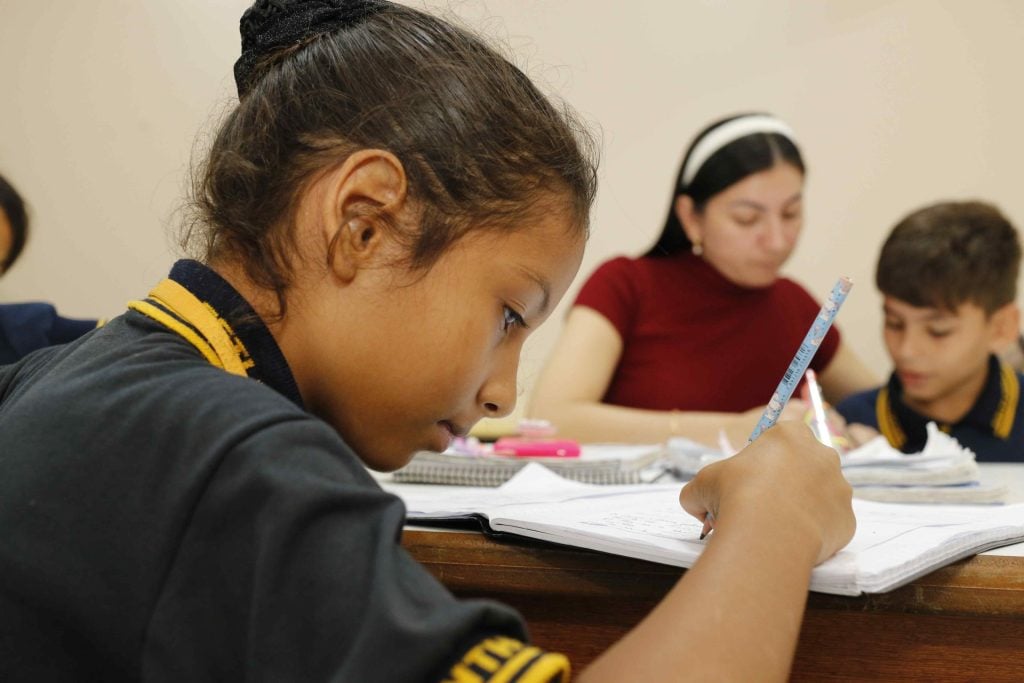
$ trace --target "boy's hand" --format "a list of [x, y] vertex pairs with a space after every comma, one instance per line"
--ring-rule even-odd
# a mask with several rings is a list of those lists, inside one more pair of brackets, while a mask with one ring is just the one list
[[764, 524], [766, 517], [782, 542], [793, 543], [808, 548], [818, 564], [846, 545], [853, 536], [856, 524], [852, 509], [852, 489], [843, 477], [837, 452], [820, 444], [806, 425], [798, 422], [780, 422], [733, 457], [705, 467], [681, 490], [680, 501], [686, 512], [702, 520], [709, 511], [715, 520], [716, 534], [721, 535], [733, 526], [745, 524]]
[[851, 444], [851, 448], [857, 448], [876, 438], [880, 435], [878, 431], [871, 427], [860, 423], [852, 423], [846, 425], [844, 434]]

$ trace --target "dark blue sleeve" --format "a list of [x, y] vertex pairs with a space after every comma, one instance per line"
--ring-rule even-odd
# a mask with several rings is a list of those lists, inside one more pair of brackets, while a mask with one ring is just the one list
[[50, 337], [50, 344], [61, 344], [73, 341], [88, 332], [94, 329], [98, 326], [98, 321], [91, 319], [76, 319], [64, 318], [59, 316], [55, 318]]
[[30, 303], [0, 304], [0, 364], [13, 363], [31, 352], [48, 346], [70, 342], [96, 327], [97, 320], [72, 319], [60, 317], [52, 304], [40, 302]]
[[876, 409], [876, 401], [880, 388], [876, 388], [849, 396], [837, 405], [836, 409], [848, 423], [854, 423], [863, 424], [877, 429], [878, 425]]

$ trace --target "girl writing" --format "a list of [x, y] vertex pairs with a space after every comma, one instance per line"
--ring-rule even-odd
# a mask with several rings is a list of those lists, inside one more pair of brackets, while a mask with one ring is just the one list
[[[496, 603], [457, 600], [398, 546], [404, 506], [380, 489], [363, 465], [386, 471], [402, 466], [417, 449], [442, 449], [479, 419], [512, 411], [521, 344], [564, 294], [580, 263], [596, 176], [583, 133], [563, 109], [547, 100], [522, 73], [476, 37], [427, 14], [384, 1], [259, 1], [242, 16], [243, 53], [235, 68], [240, 100], [218, 131], [196, 183], [197, 218], [191, 233], [205, 245], [199, 259], [177, 262], [168, 278], [106, 326], [70, 344], [42, 350], [0, 371], [0, 529], [0, 678], [10, 681], [49, 680], [566, 681], [570, 663], [531, 644], [518, 614]], [[707, 470], [681, 493], [686, 512], [719, 520], [706, 555], [644, 623], [579, 675], [583, 682], [719, 677], [784, 680], [792, 656], [812, 566], [846, 543], [853, 531], [850, 497], [834, 454], [817, 445], [801, 425], [774, 429], [733, 460]], [[786, 524], [766, 524], [767, 504]]]

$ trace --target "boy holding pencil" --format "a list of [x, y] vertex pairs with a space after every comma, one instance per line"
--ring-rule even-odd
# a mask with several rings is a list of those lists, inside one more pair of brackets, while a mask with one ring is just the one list
[[907, 453], [921, 451], [926, 441], [926, 423], [933, 421], [976, 454], [979, 461], [1024, 461], [1024, 420], [1020, 395], [1022, 376], [996, 356], [1018, 338], [1020, 313], [1015, 301], [1021, 249], [1016, 230], [997, 208], [984, 202], [942, 202], [913, 212], [895, 226], [881, 249], [875, 281], [883, 296], [884, 340], [895, 370], [886, 385], [851, 396], [836, 407], [848, 423], [864, 424], [880, 431], [893, 446]]

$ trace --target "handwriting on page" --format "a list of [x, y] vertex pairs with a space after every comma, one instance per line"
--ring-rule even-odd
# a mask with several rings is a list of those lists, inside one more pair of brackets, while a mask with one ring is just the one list
[[631, 533], [644, 534], [669, 539], [677, 539], [700, 535], [702, 524], [696, 520], [680, 514], [678, 509], [672, 517], [639, 513], [617, 512], [581, 522], [586, 525], [607, 527]]
[[607, 503], [600, 501], [574, 500], [570, 506], [562, 505], [562, 512], [570, 514], [578, 524], [585, 526], [603, 527], [625, 533], [650, 536], [673, 540], [691, 540], [699, 537], [702, 527], [702, 523], [684, 512], [679, 506], [677, 493], [672, 491], [657, 497], [642, 493], [618, 496], [613, 510], [609, 510]]

